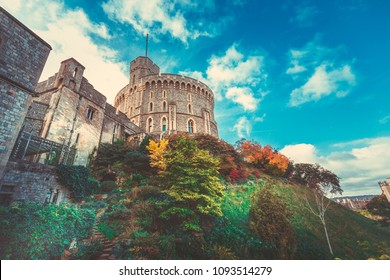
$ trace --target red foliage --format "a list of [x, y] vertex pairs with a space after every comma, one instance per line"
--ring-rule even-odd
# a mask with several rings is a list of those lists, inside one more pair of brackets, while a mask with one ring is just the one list
[[261, 172], [258, 170], [254, 170], [250, 173], [253, 174], [257, 179], [261, 178]]
[[239, 153], [243, 156], [244, 160], [252, 164], [258, 168], [265, 169], [265, 171], [271, 174], [280, 176], [285, 173], [289, 165], [289, 160], [283, 155], [279, 153], [275, 150], [269, 145], [263, 147], [259, 144], [248, 140], [249, 141], [242, 141], [237, 144], [237, 149]]
[[228, 176], [231, 182], [234, 183], [235, 183], [243, 179], [246, 179], [248, 175], [248, 174], [245, 170], [239, 169], [235, 169], [231, 171]]

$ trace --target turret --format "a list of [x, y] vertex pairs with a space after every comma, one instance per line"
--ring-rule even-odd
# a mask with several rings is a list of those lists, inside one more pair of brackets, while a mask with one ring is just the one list
[[78, 92], [80, 88], [84, 70], [86, 68], [73, 58], [70, 58], [66, 60], [61, 62], [61, 65], [58, 73], [56, 79], [56, 86], [59, 87], [62, 85], [67, 87], [76, 92]]

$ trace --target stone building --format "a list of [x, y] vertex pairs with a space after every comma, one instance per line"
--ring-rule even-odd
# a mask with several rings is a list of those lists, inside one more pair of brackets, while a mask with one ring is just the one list
[[136, 125], [145, 130], [146, 133], [162, 138], [167, 135], [179, 133], [203, 133], [218, 137], [218, 131], [217, 124], [214, 118], [214, 95], [211, 89], [203, 83], [195, 79], [179, 75], [160, 73], [160, 68], [149, 58], [145, 56], [141, 56], [130, 62], [130, 75], [129, 84], [124, 87], [116, 96], [115, 101], [115, 107], [126, 114]]
[[389, 202], [390, 202], [390, 177], [385, 180], [387, 181], [380, 182], [378, 183], [382, 191], [382, 194], [384, 194]]
[[24, 25], [2, 8], [0, 6], [0, 179], [1, 179], [12, 151], [14, 145], [22, 125], [33, 96], [35, 95], [35, 88], [49, 54], [51, 50], [51, 46], [44, 41]]
[[[103, 142], [107, 142], [111, 143], [119, 139], [123, 139], [136, 136], [142, 137], [143, 131], [130, 121], [125, 114], [117, 110], [107, 102], [106, 97], [95, 89], [83, 75], [85, 67], [73, 58], [69, 58], [61, 63], [59, 71], [51, 77], [44, 81], [39, 83], [36, 90], [38, 95], [34, 100], [28, 111], [24, 126], [24, 131], [61, 144], [65, 146], [74, 148], [76, 153], [72, 163], [76, 165], [87, 165], [90, 154]], [[43, 160], [43, 153], [40, 158], [35, 160]]]
[[[16, 193], [27, 193], [28, 186], [26, 182], [21, 182], [21, 184], [15, 184], [15, 181], [6, 179], [7, 170], [15, 170], [16, 168], [10, 161], [10, 157], [32, 99], [36, 95], [35, 88], [39, 79], [48, 56], [51, 50], [51, 46], [39, 37], [19, 21], [6, 11], [0, 7], [0, 204], [6, 204], [11, 201]], [[46, 195], [47, 191], [45, 188], [44, 192]]]

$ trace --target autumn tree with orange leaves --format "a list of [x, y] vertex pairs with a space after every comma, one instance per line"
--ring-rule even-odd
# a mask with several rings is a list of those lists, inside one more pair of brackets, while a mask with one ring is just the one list
[[279, 153], [269, 145], [263, 147], [259, 144], [255, 142], [248, 140], [242, 140], [236, 143], [236, 149], [244, 159], [244, 160], [258, 168], [263, 170], [270, 174], [278, 176], [282, 176], [286, 171], [289, 165], [289, 161], [287, 157]]

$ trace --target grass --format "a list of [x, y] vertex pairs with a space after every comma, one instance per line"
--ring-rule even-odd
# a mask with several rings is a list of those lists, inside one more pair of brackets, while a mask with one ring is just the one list
[[226, 192], [226, 196], [223, 203], [223, 207], [224, 213], [229, 215], [230, 218], [234, 218], [236, 224], [238, 219], [244, 223], [247, 221], [250, 207], [250, 203], [252, 196], [256, 194], [256, 190], [265, 187], [270, 187], [282, 198], [292, 213], [290, 221], [295, 228], [296, 232], [296, 236], [299, 240], [296, 258], [303, 259], [330, 259], [334, 258], [347, 259], [367, 259], [372, 258], [377, 259], [384, 255], [390, 255], [390, 229], [381, 227], [378, 223], [358, 213], [332, 202], [326, 214], [326, 220], [329, 236], [334, 252], [334, 256], [330, 255], [322, 224], [319, 219], [304, 207], [306, 197], [311, 204], [315, 205], [314, 197], [311, 191], [305, 187], [289, 183], [282, 179], [278, 179], [265, 175], [258, 185], [252, 186], [245, 185], [241, 186], [231, 186]]

